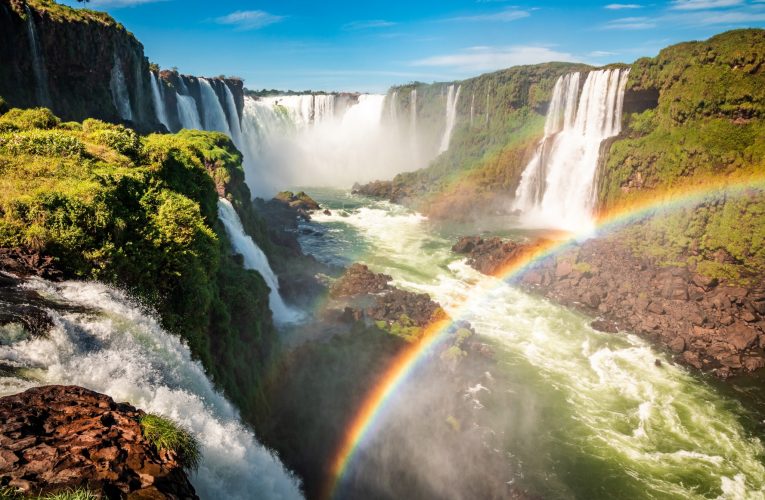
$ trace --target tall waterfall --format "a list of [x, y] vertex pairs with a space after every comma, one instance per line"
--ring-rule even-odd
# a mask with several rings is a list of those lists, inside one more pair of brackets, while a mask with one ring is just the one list
[[188, 129], [203, 129], [196, 101], [193, 96], [180, 94], [177, 94], [177, 109], [180, 122], [183, 128]]
[[199, 80], [202, 103], [204, 111], [204, 117], [203, 117], [205, 129], [223, 132], [231, 136], [231, 131], [227, 121], [226, 115], [222, 107], [219, 99], [215, 91], [209, 81], [201, 77]]
[[239, 148], [242, 144], [242, 138], [240, 120], [237, 108], [233, 94], [226, 83], [223, 84], [226, 98], [226, 108], [229, 119], [229, 126], [231, 133], [232, 139]]
[[110, 86], [113, 102], [121, 119], [126, 120], [132, 120], [133, 117], [131, 101], [121, 62], [116, 53], [114, 55], [114, 64], [111, 73]]
[[34, 278], [26, 286], [59, 303], [70, 305], [75, 312], [49, 311], [54, 325], [48, 336], [32, 337], [8, 334], [0, 326], [0, 362], [21, 371], [21, 376], [4, 374], [0, 384], [0, 395], [14, 394], [35, 386], [52, 384], [77, 385], [109, 395], [118, 402], [127, 401], [144, 410], [168, 416], [190, 430], [201, 444], [201, 460], [198, 470], [190, 475], [191, 482], [202, 499], [230, 498], [243, 500], [254, 497], [292, 499], [301, 498], [298, 482], [269, 450], [262, 446], [239, 418], [238, 412], [212, 384], [198, 361], [193, 360], [189, 349], [181, 339], [164, 331], [156, 320], [137, 306], [122, 292], [94, 282], [76, 282], [52, 283]]
[[27, 29], [29, 41], [32, 66], [35, 82], [35, 91], [37, 103], [41, 106], [50, 106], [51, 102], [49, 93], [48, 76], [43, 55], [40, 44], [36, 26], [34, 19], [28, 5], [24, 3], [25, 12], [27, 17]]
[[451, 138], [452, 132], [456, 122], [457, 105], [459, 100], [461, 86], [458, 86], [455, 94], [455, 90], [454, 85], [449, 85], [446, 104], [446, 113], [445, 128], [441, 143], [439, 150], [439, 154], [448, 150]]
[[218, 202], [218, 208], [219, 216], [225, 227], [227, 233], [234, 249], [244, 257], [244, 268], [258, 271], [264, 279], [270, 289], [269, 304], [276, 322], [281, 323], [287, 323], [294, 322], [300, 319], [300, 314], [285, 304], [279, 293], [278, 279], [271, 268], [265, 254], [245, 232], [240, 219], [234, 208], [228, 200], [220, 198]]
[[576, 230], [590, 228], [595, 199], [594, 181], [598, 163], [601, 141], [618, 134], [621, 129], [621, 119], [624, 95], [629, 70], [613, 69], [589, 72], [580, 92], [580, 73], [566, 74], [556, 81], [546, 119], [544, 137], [540, 143], [534, 156], [524, 170], [513, 207], [522, 211], [525, 222], [529, 224]]
[[152, 90], [152, 95], [155, 112], [158, 120], [169, 130], [171, 129], [169, 122], [162, 91], [161, 90], [161, 82], [159, 82], [159, 76], [150, 71], [149, 74]]

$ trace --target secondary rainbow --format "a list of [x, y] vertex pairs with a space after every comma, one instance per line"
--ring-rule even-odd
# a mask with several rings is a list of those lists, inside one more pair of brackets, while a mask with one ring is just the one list
[[[710, 197], [736, 196], [748, 190], [765, 190], [765, 174], [743, 178], [704, 181], [693, 186], [666, 190], [644, 197], [636, 198], [615, 208], [601, 213], [597, 216], [594, 230], [585, 235], [570, 235], [563, 239], [548, 242], [534, 247], [517, 259], [509, 263], [493, 276], [481, 281], [471, 290], [469, 301], [475, 301], [506, 281], [516, 278], [540, 261], [557, 253], [581, 239], [596, 234], [603, 234], [658, 212], [665, 212], [697, 204]], [[352, 421], [331, 464], [330, 473], [325, 490], [325, 499], [334, 497], [346, 471], [361, 443], [379, 421], [390, 398], [416, 368], [421, 360], [427, 359], [437, 345], [449, 337], [444, 334], [455, 321], [461, 318], [467, 305], [467, 300], [455, 310], [454, 318], [437, 321], [426, 327], [420, 340], [410, 346], [397, 356], [365, 398]]]

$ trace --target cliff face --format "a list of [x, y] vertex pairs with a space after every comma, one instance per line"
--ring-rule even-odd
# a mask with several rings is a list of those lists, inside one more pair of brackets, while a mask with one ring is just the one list
[[158, 126], [151, 100], [151, 90], [148, 78], [149, 65], [143, 51], [143, 46], [121, 25], [105, 14], [68, 8], [47, 0], [2, 0], [0, 7], [0, 94], [14, 107], [47, 106], [65, 120], [81, 120], [92, 117], [112, 122], [128, 122], [140, 130], [155, 130]]
[[4, 486], [29, 494], [40, 494], [82, 489], [101, 494], [105, 498], [119, 498], [126, 497], [163, 499], [178, 498], [198, 498], [182, 466], [173, 454], [158, 450], [143, 436], [139, 420], [145, 413], [126, 403], [117, 403], [107, 396], [76, 386], [47, 386], [31, 389], [16, 395], [0, 398], [0, 480]]

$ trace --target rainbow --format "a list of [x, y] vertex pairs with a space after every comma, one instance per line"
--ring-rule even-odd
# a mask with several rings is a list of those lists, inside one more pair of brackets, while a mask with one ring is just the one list
[[[545, 242], [534, 247], [517, 259], [507, 264], [492, 277], [480, 281], [471, 291], [471, 301], [481, 297], [506, 281], [517, 278], [540, 261], [557, 253], [574, 244], [584, 236], [601, 235], [660, 212], [666, 212], [698, 204], [709, 198], [718, 198], [722, 196], [738, 196], [750, 190], [765, 190], [765, 174], [741, 178], [733, 178], [706, 180], [689, 187], [688, 185], [635, 199], [622, 204], [618, 207], [599, 213], [596, 217], [595, 229], [586, 235], [569, 235], [565, 238]], [[361, 444], [380, 421], [387, 403], [415, 370], [421, 361], [427, 359], [437, 345], [449, 337], [445, 333], [461, 317], [468, 301], [458, 307], [454, 317], [435, 322], [426, 327], [419, 341], [410, 345], [395, 358], [368, 393], [352, 420], [330, 465], [330, 473], [324, 492], [324, 498], [334, 498], [348, 468]]]

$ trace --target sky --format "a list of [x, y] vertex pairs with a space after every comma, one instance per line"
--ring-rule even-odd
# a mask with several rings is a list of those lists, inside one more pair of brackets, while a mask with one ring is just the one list
[[[226, 75], [243, 77], [248, 88], [382, 92], [394, 84], [457, 80], [516, 65], [554, 61], [575, 61], [598, 65], [614, 62], [631, 62], [640, 57], [656, 55], [661, 48], [681, 41], [700, 40], [729, 29], [748, 27], [765, 27], [765, 0], [667, 0], [649, 3], [630, 0], [619, 3], [585, 1], [449, 0], [364, 0], [360, 1], [248, 0], [91, 0], [89, 8], [107, 11], [142, 41], [147, 57], [164, 68], [176, 68], [182, 73], [204, 76]], [[63, 0], [67, 5], [82, 6], [74, 0]]]

